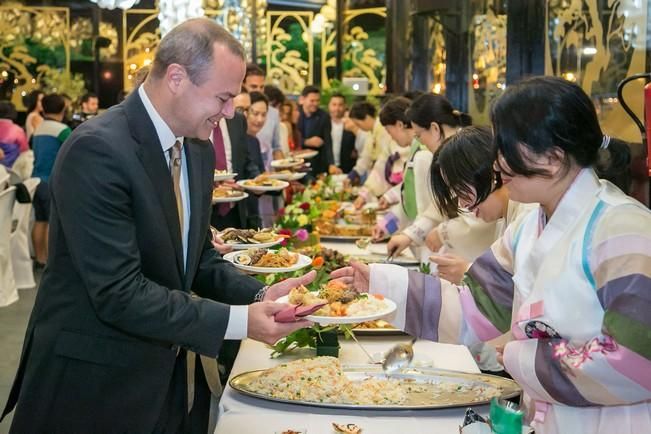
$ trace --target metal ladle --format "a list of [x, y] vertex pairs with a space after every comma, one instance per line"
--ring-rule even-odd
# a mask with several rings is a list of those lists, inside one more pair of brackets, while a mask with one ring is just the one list
[[396, 345], [385, 354], [385, 358], [382, 364], [383, 370], [387, 373], [391, 373], [396, 372], [406, 367], [410, 364], [414, 357], [413, 346], [417, 339], [418, 338], [413, 338], [409, 343], [399, 344]]

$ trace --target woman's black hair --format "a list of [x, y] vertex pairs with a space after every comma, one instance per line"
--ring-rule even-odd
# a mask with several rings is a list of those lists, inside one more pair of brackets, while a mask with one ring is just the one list
[[442, 125], [447, 125], [451, 127], [462, 127], [472, 125], [472, 120], [471, 116], [454, 109], [449, 101], [444, 96], [428, 93], [415, 98], [406, 114], [409, 120], [422, 128], [429, 129], [432, 123], [436, 123], [443, 135]]
[[608, 147], [599, 151], [598, 159], [595, 165], [595, 170], [599, 178], [606, 179], [614, 184], [626, 194], [630, 193], [632, 181], [631, 164], [632, 160], [630, 146], [626, 141], [608, 137]]
[[27, 112], [28, 114], [32, 112], [36, 109], [39, 95], [44, 95], [44, 92], [40, 90], [34, 90], [25, 96], [23, 100], [23, 104], [27, 107]]
[[[597, 162], [603, 135], [594, 106], [589, 96], [576, 84], [558, 77], [534, 77], [508, 87], [504, 94], [496, 101], [491, 110], [491, 118], [497, 149], [500, 155], [508, 166], [507, 170], [501, 169], [504, 173], [528, 176], [550, 176], [545, 170], [532, 167], [532, 159], [558, 149], [564, 152], [564, 165], [567, 171], [573, 162], [582, 167], [591, 167]], [[617, 151], [617, 146], [611, 150]]]
[[501, 177], [493, 168], [495, 156], [495, 148], [491, 131], [486, 127], [478, 127], [470, 126], [462, 129], [454, 135], [446, 139], [435, 153], [430, 171], [432, 188], [436, 204], [442, 212], [453, 218], [459, 213], [457, 198], [469, 199], [474, 196], [473, 207], [486, 200], [491, 193], [501, 186]]
[[411, 125], [406, 115], [406, 112], [412, 102], [404, 97], [394, 97], [387, 102], [382, 108], [379, 115], [380, 122], [383, 126], [394, 125], [399, 121], [403, 122], [406, 128], [411, 128]]
[[249, 93], [251, 104], [252, 105], [258, 102], [264, 102], [267, 107], [269, 106], [269, 102], [267, 97], [262, 93], [260, 92], [255, 91]]
[[276, 85], [266, 84], [263, 89], [263, 93], [268, 99], [270, 104], [273, 106], [281, 105], [285, 100], [285, 95]]
[[349, 112], [349, 116], [351, 119], [364, 120], [368, 116], [375, 118], [376, 114], [376, 109], [374, 105], [366, 101], [358, 101], [353, 104]]

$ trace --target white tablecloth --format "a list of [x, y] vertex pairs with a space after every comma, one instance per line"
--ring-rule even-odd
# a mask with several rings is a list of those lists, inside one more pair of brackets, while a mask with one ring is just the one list
[[[363, 427], [363, 434], [405, 433], [458, 433], [458, 428], [463, 419], [465, 408], [413, 411], [379, 411], [334, 409], [278, 403], [244, 396], [227, 386], [220, 401], [220, 415], [215, 434], [273, 434], [288, 429], [305, 429], [310, 434], [333, 434], [331, 423], [355, 423]], [[415, 364], [472, 373], [480, 372], [467, 348], [463, 346], [437, 343], [419, 340], [414, 346]], [[262, 344], [251, 340], [244, 340], [236, 360], [230, 377], [247, 371], [272, 367], [290, 360], [314, 355], [314, 350], [301, 350], [292, 355], [276, 359], [269, 359], [270, 350]], [[385, 336], [381, 337], [358, 337], [361, 343], [371, 355], [385, 352], [396, 343], [408, 341], [408, 336]], [[363, 364], [369, 359], [354, 342], [341, 340], [340, 360], [344, 364]], [[479, 406], [474, 409], [485, 415], [488, 411], [488, 406]]]

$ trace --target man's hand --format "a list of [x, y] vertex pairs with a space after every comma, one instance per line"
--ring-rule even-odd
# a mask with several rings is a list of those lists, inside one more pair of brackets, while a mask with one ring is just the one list
[[356, 261], [351, 261], [350, 266], [341, 268], [332, 272], [331, 277], [352, 286], [357, 292], [364, 293], [369, 292], [370, 276], [370, 269], [369, 265]]
[[255, 340], [271, 345], [296, 330], [313, 326], [312, 322], [304, 320], [288, 323], [279, 323], [275, 321], [274, 315], [290, 305], [287, 304], [277, 303], [266, 301], [250, 304], [248, 310], [248, 337]]
[[263, 301], [274, 301], [283, 296], [288, 294], [292, 289], [301, 285], [306, 285], [312, 282], [316, 277], [317, 272], [313, 270], [308, 273], [300, 277], [286, 279], [271, 286], [267, 289]]
[[433, 252], [438, 252], [443, 245], [442, 241], [441, 241], [437, 227], [436, 227], [430, 231], [427, 236], [425, 242], [426, 246]]
[[430, 260], [438, 265], [438, 275], [442, 278], [454, 284], [459, 285], [471, 264], [463, 258], [459, 256], [451, 254], [444, 254], [442, 255], [434, 255], [430, 256]]
[[223, 255], [232, 251], [233, 251], [233, 249], [231, 245], [227, 244], [223, 241], [223, 239], [218, 236], [213, 236], [212, 240], [211, 241], [214, 248], [222, 255]]
[[304, 144], [312, 148], [318, 148], [322, 146], [324, 142], [323, 139], [317, 136], [315, 136], [304, 140]]
[[392, 237], [389, 241], [387, 245], [387, 254], [393, 254], [393, 256], [397, 256], [408, 247], [411, 245], [412, 241], [407, 235], [399, 234]]

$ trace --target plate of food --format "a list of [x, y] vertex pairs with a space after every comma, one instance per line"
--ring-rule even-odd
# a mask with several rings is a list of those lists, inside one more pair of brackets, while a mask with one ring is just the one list
[[215, 170], [214, 173], [214, 181], [217, 182], [233, 179], [239, 174], [237, 173], [232, 173], [227, 170]]
[[318, 155], [318, 151], [309, 149], [301, 149], [303, 150], [298, 150], [291, 153], [291, 157], [301, 159], [309, 159], [313, 158]]
[[301, 158], [289, 157], [291, 158], [280, 159], [271, 161], [271, 167], [278, 169], [287, 169], [303, 165], [305, 161]]
[[288, 182], [276, 179], [272, 179], [265, 175], [261, 175], [253, 179], [245, 180], [241, 180], [236, 183], [245, 189], [249, 190], [255, 193], [259, 193], [273, 191], [279, 191], [289, 186]]
[[229, 381], [229, 385], [237, 392], [260, 399], [293, 404], [332, 408], [383, 410], [418, 410], [460, 407], [488, 404], [492, 398], [499, 397], [506, 399], [519, 396], [522, 390], [513, 380], [486, 374], [472, 374], [425, 367], [407, 368], [390, 375], [384, 373], [380, 365], [343, 366], [337, 358], [324, 356], [291, 361], [265, 370], [251, 371], [237, 375]]
[[301, 179], [307, 175], [307, 172], [295, 172], [288, 170], [281, 170], [283, 171], [274, 172], [267, 175], [270, 179], [276, 179], [286, 181], [293, 181]]
[[236, 267], [248, 272], [259, 273], [267, 273], [290, 272], [296, 271], [308, 266], [312, 263], [312, 260], [307, 256], [291, 252], [284, 248], [278, 250], [274, 250], [262, 248], [255, 248], [251, 249], [236, 251], [225, 254], [223, 258], [233, 263]]
[[239, 250], [254, 248], [265, 248], [281, 243], [285, 237], [276, 233], [272, 228], [258, 229], [246, 229], [228, 228], [220, 231], [212, 227], [213, 236], [217, 236], [234, 249]]
[[302, 285], [291, 290], [287, 296], [279, 298], [277, 302], [285, 302], [295, 305], [303, 305], [307, 306], [325, 303], [327, 304], [311, 315], [306, 315], [305, 319], [324, 325], [335, 324], [355, 324], [386, 317], [395, 311], [397, 305], [392, 301], [378, 294], [359, 293], [339, 280], [332, 280], [321, 287], [320, 291], [310, 291]]
[[231, 188], [227, 186], [221, 186], [214, 189], [212, 195], [212, 204], [223, 203], [236, 202], [244, 199], [248, 197], [248, 193], [235, 189]]
[[356, 325], [353, 329], [356, 336], [386, 336], [405, 335], [406, 333], [401, 330], [396, 328], [390, 323], [382, 319], [377, 320], [369, 321], [362, 323]]

